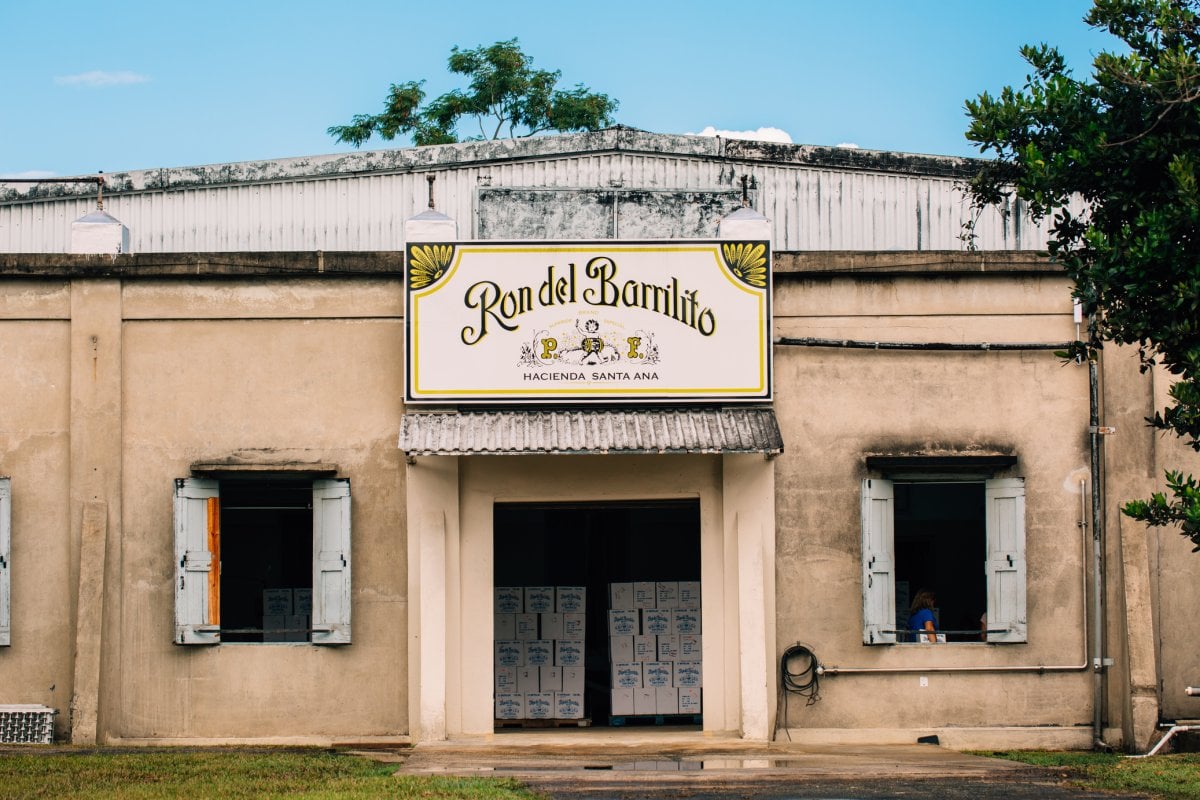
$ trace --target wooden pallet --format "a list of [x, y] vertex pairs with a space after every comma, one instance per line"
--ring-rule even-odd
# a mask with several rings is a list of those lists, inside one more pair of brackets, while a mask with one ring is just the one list
[[495, 729], [508, 728], [540, 729], [555, 728], [577, 728], [590, 727], [592, 723], [590, 717], [580, 719], [494, 719], [494, 725]]
[[641, 722], [661, 726], [667, 724], [693, 724], [698, 725], [702, 724], [702, 715], [680, 714], [673, 714], [659, 715], [634, 715], [614, 716], [610, 717], [610, 724], [614, 727], [627, 726], [629, 722]]

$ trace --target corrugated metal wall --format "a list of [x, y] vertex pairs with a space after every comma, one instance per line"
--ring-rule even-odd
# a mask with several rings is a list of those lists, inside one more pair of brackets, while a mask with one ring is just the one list
[[[130, 227], [132, 252], [372, 250], [400, 249], [403, 220], [427, 208], [427, 174], [435, 173], [437, 209], [457, 219], [464, 239], [476, 235], [477, 191], [479, 186], [524, 188], [561, 187], [685, 190], [729, 190], [737, 187], [741, 175], [751, 175], [757, 185], [752, 204], [773, 221], [776, 250], [965, 250], [960, 236], [971, 211], [958, 179], [907, 173], [873, 172], [654, 153], [607, 152], [472, 164], [463, 162], [430, 169], [379, 174], [297, 177], [271, 181], [137, 191], [106, 196], [105, 210]], [[71, 224], [94, 207], [93, 199], [73, 198], [0, 203], [0, 252], [67, 252]], [[989, 210], [978, 222], [976, 247], [987, 250], [1044, 249], [1047, 230], [1018, 215]]]

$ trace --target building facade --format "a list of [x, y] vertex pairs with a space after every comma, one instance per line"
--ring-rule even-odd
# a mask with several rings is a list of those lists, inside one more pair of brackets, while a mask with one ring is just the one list
[[[571, 694], [554, 655], [509, 666], [501, 642], [525, 642], [504, 614], [540, 614], [532, 642], [582, 641], [579, 715], [594, 726], [684, 723], [698, 735], [819, 742], [909, 742], [934, 732], [950, 747], [1147, 747], [1160, 721], [1195, 715], [1195, 642], [1196, 560], [1182, 536], [1133, 524], [1118, 513], [1121, 501], [1151, 491], [1165, 467], [1196, 465], [1195, 455], [1143, 425], [1170, 385], [1162, 374], [1139, 372], [1136, 355], [1109, 347], [1098, 364], [1064, 364], [1054, 352], [1080, 336], [1066, 276], [1042, 254], [1046, 233], [1015, 208], [980, 218], [974, 250], [962, 239], [968, 160], [669, 136], [615, 128], [600, 133], [106, 176], [105, 210], [128, 228], [128, 252], [70, 254], [72, 225], [96, 205], [86, 187], [0, 188], [0, 345], [6, 355], [0, 475], [0, 703], [38, 703], [56, 709], [59, 737], [109, 743], [407, 741], [489, 736], [506, 725], [499, 695]], [[421, 243], [518, 243], [526, 249], [704, 242], [719, 270], [723, 242], [766, 242], [766, 392], [636, 396], [421, 397], [413, 391], [414, 335], [414, 281]], [[584, 587], [578, 639], [560, 630], [562, 610], [500, 609], [503, 588]], [[653, 655], [624, 651], [622, 586], [655, 585], [656, 599], [634, 607], [640, 645], [655, 636]], [[937, 643], [907, 630], [908, 607], [922, 588], [936, 592]], [[674, 707], [625, 709], [622, 688], [647, 690], [665, 663]], [[717, 381], [753, 350], [719, 352], [677, 344], [676, 361], [708, 364]], [[580, 363], [594, 367], [605, 334], [579, 329]], [[638, 687], [619, 685], [617, 664], [639, 664]], [[484, 374], [485, 364], [449, 371], [451, 380]], [[622, 318], [606, 309], [595, 324], [610, 331]], [[654, 633], [648, 609], [672, 611]], [[572, 308], [558, 322], [587, 326]]]

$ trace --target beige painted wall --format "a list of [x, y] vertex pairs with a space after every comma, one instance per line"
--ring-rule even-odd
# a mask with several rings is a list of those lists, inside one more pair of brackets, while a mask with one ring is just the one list
[[[0, 284], [0, 350], [7, 380], [0, 387], [0, 472], [13, 478], [13, 646], [0, 649], [0, 702], [39, 702], [59, 708], [62, 734], [76, 674], [91, 675], [73, 660], [82, 503], [95, 498], [108, 507], [106, 604], [83, 615], [104, 625], [96, 698], [101, 739], [358, 738], [409, 734], [414, 694], [436, 684], [409, 670], [409, 552], [406, 478], [430, 459], [406, 467], [395, 443], [402, 409], [402, 294], [397, 280], [361, 278], [225, 279], [214, 280], [8, 281]], [[788, 715], [796, 735], [908, 740], [914, 730], [1008, 729], [1029, 742], [1049, 730], [1088, 731], [1093, 680], [1085, 651], [1080, 480], [1088, 475], [1086, 368], [1062, 365], [1051, 353], [904, 353], [781, 347], [775, 352], [776, 403], [787, 452], [774, 462], [775, 539], [761, 550], [774, 571], [763, 579], [776, 614], [763, 622], [769, 649], [762, 657], [773, 679], [781, 650], [796, 640], [811, 645], [826, 665], [875, 669], [987, 668], [997, 672], [929, 672], [929, 688], [919, 689], [917, 674], [828, 675], [816, 706], [792, 701]], [[228, 459], [335, 463], [353, 485], [353, 644], [343, 648], [285, 645], [175, 646], [172, 641], [172, 480], [188, 475], [192, 463]], [[1029, 642], [1017, 645], [959, 645], [921, 649], [862, 646], [859, 493], [865, 454], [889, 450], [957, 452], [979, 447], [1012, 451], [1027, 488]], [[490, 505], [494, 500], [701, 496], [706, 553], [721, 553], [704, 565], [706, 620], [722, 619], [720, 635], [706, 642], [706, 681], [723, 675], [722, 692], [706, 697], [706, 729], [731, 730], [741, 725], [740, 669], [757, 661], [734, 647], [733, 636], [744, 622], [734, 558], [740, 551], [723, 492], [740, 478], [715, 456], [460, 458], [443, 559], [459, 562], [466, 580], [444, 589], [451, 635], [440, 658], [446, 729], [469, 734], [490, 731], [490, 652], [475, 652], [492, 634], [480, 613], [490, 581]], [[1170, 695], [1200, 678], [1193, 674], [1198, 560], [1177, 534], [1135, 532], [1114, 513], [1118, 500], [1147, 490], [1180, 453], [1140, 427], [1157, 391], [1129, 357], [1105, 353], [1105, 422], [1120, 429], [1106, 444], [1108, 463], [1108, 652], [1118, 661], [1109, 677], [1107, 723], [1135, 741], [1157, 709], [1156, 682], [1163, 679], [1165, 709], [1193, 713], [1191, 702]], [[1057, 276], [779, 276], [775, 297], [777, 335], [920, 341], [1062, 341], [1074, 338], [1067, 283]], [[93, 346], [90, 331], [71, 323], [73, 312], [109, 337]], [[1027, 667], [1063, 668], [1038, 675]]]
[[[12, 621], [11, 647], [0, 647], [0, 703], [37, 703], [64, 710], [71, 699], [74, 598], [73, 540], [70, 534], [70, 506], [64, 501], [69, 492], [70, 344], [70, 288], [61, 282], [0, 284], [0, 361], [4, 366], [4, 380], [0, 386], [4, 414], [0, 415], [0, 474], [13, 480], [11, 561], [13, 578], [11, 587]], [[64, 716], [55, 721], [60, 736], [66, 729]]]
[[[792, 699], [789, 722], [797, 728], [896, 728], [1067, 726], [1090, 725], [1091, 678], [1085, 655], [1080, 481], [1088, 477], [1088, 380], [1086, 367], [1065, 366], [1050, 352], [899, 352], [780, 347], [776, 348], [776, 403], [788, 451], [777, 462], [779, 652], [796, 640], [810, 645], [824, 665], [883, 671], [875, 674], [833, 674], [821, 682], [821, 701], [811, 706]], [[1015, 453], [1019, 463], [1001, 475], [1027, 479], [1028, 643], [1007, 645], [957, 644], [925, 648], [862, 645], [860, 481], [870, 475], [863, 459], [870, 453], [968, 453], [977, 450]], [[1075, 337], [1066, 281], [1044, 278], [931, 280], [913, 276], [865, 280], [846, 278], [785, 282], [776, 291], [776, 327], [782, 335], [893, 341], [1008, 342], [1066, 341]], [[928, 688], [919, 687], [919, 674], [891, 674], [887, 669], [928, 669]], [[1032, 671], [1039, 666], [1072, 667], [1043, 676]], [[1032, 669], [1008, 674], [975, 672], [980, 669], [1015, 670]]]
[[[100, 284], [76, 280], [75, 287], [4, 284], [0, 301], [0, 352], [6, 362], [4, 470], [14, 484], [14, 645], [0, 650], [0, 702], [42, 702], [60, 709], [59, 730], [65, 734], [72, 684], [79, 507], [94, 495], [119, 514], [109, 521], [104, 613], [93, 616], [104, 628], [92, 708], [98, 707], [100, 739], [180, 738], [357, 737], [404, 735], [408, 729], [404, 659], [407, 619], [403, 461], [395, 443], [402, 406], [403, 333], [398, 284], [386, 280], [304, 281], [289, 282], [128, 282], [117, 292], [80, 291]], [[186, 647], [173, 645], [173, 479], [190, 476], [190, 465], [232, 458], [250, 462], [319, 462], [336, 464], [353, 488], [353, 645], [341, 648], [304, 645], [237, 645]], [[117, 422], [118, 452], [70, 440], [70, 420]], [[71, 309], [102, 326], [113, 319], [120, 338], [111, 361], [105, 351], [113, 342], [72, 342]], [[103, 481], [88, 485], [85, 465], [100, 458], [119, 480], [119, 497], [106, 497]], [[115, 387], [89, 393], [90, 369], [101, 375], [114, 359], [122, 371]], [[102, 353], [89, 367], [89, 347]]]

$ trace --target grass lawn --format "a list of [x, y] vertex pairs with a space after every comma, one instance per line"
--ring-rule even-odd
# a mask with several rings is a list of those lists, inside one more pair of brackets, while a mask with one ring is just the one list
[[989, 751], [980, 754], [1046, 767], [1059, 768], [1068, 777], [1086, 788], [1116, 791], [1148, 793], [1155, 797], [1173, 800], [1200, 800], [1200, 754], [1190, 753], [1163, 755], [1140, 759], [1130, 758], [1116, 754], [1084, 752], [1018, 751]]
[[0, 754], [0, 799], [51, 798], [66, 800], [73, 798], [298, 798], [327, 799], [392, 798], [428, 800], [532, 800], [537, 797], [510, 779], [392, 776], [396, 766], [319, 749], [259, 750], [234, 749], [117, 751], [93, 750], [51, 754], [31, 748], [28, 753], [8, 751]]

